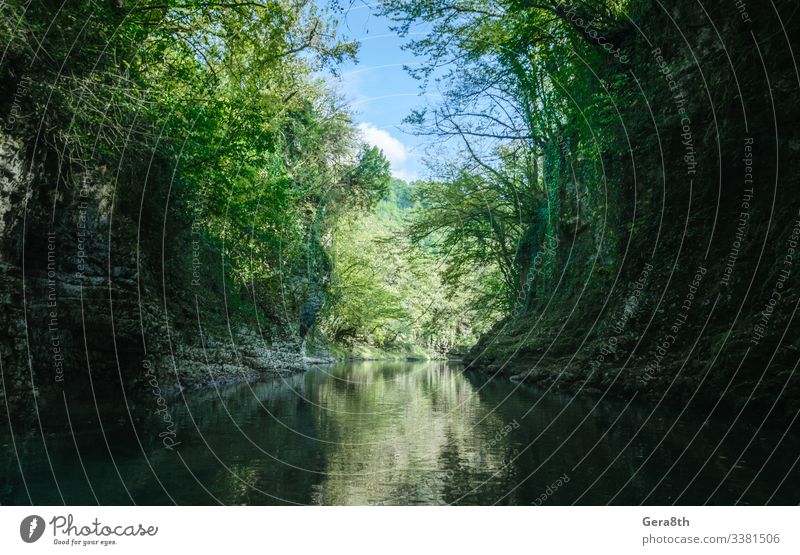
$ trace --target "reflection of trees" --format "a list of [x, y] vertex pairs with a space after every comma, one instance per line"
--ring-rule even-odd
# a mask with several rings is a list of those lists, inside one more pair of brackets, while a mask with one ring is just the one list
[[[689, 503], [706, 501], [737, 457], [743, 456], [734, 472], [714, 496], [712, 503], [732, 503], [757, 475], [769, 451], [744, 450], [755, 429], [741, 426], [716, 449], [728, 426], [708, 422], [685, 454], [680, 454], [697, 431], [697, 422], [685, 417], [665, 436], [674, 419], [667, 404], [648, 420], [650, 406], [598, 400], [587, 396], [563, 396], [496, 380], [464, 374], [441, 363], [393, 363], [377, 362], [320, 369], [281, 380], [193, 392], [187, 397], [199, 434], [181, 403], [169, 405], [176, 423], [179, 456], [163, 448], [158, 435], [164, 423], [157, 419], [136, 428], [153, 469], [148, 466], [125, 420], [104, 420], [104, 430], [114, 459], [92, 429], [85, 424], [73, 434], [47, 437], [47, 446], [62, 493], [69, 504], [95, 504], [91, 483], [101, 504], [124, 504], [132, 502], [154, 504], [215, 504], [215, 498], [226, 504], [277, 504], [279, 498], [298, 503], [353, 504], [361, 503], [430, 504], [529, 504], [565, 472], [571, 480], [547, 498], [546, 505], [570, 504], [585, 492], [579, 503], [604, 504], [624, 488], [613, 503], [640, 503], [662, 477], [666, 477], [647, 502], [675, 501], [698, 471], [702, 472], [679, 501]], [[33, 500], [39, 504], [60, 502], [40, 437], [33, 435], [16, 445]], [[794, 462], [798, 442], [787, 436], [785, 450], [790, 456], [772, 457], [744, 501], [763, 504]], [[12, 453], [0, 458], [0, 471], [7, 480], [0, 484], [0, 502], [23, 504], [28, 502]], [[796, 496], [798, 482], [791, 474], [780, 493], [782, 502]], [[756, 445], [779, 441], [775, 431], [762, 430]], [[515, 420], [520, 426], [505, 435], [496, 435]], [[644, 462], [658, 443], [657, 453]], [[263, 452], [244, 438], [245, 433]]]
[[467, 492], [470, 480], [497, 470], [501, 465], [501, 444], [490, 447], [481, 430], [496, 429], [506, 425], [490, 414], [476, 429], [476, 424], [487, 412], [473, 388], [460, 372], [449, 368], [443, 363], [413, 364], [379, 362], [355, 366], [346, 377], [354, 383], [346, 387], [347, 394], [340, 395], [342, 386], [330, 380], [319, 385], [317, 397], [325, 400], [328, 411], [319, 413], [319, 426], [325, 437], [336, 438], [339, 444], [331, 447], [327, 457], [327, 476], [318, 493], [317, 502], [328, 504], [352, 504], [385, 503], [402, 504], [447, 502], [447, 491]]

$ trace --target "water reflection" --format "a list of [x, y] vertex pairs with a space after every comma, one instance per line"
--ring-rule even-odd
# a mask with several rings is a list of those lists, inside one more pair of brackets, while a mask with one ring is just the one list
[[542, 504], [735, 503], [796, 503], [800, 498], [795, 462], [800, 449], [790, 434], [781, 440], [781, 430], [763, 431], [754, 437], [755, 427], [743, 422], [725, 437], [730, 420], [697, 421], [690, 413], [675, 424], [676, 411], [668, 407], [651, 416], [647, 405], [547, 394], [502, 380], [464, 374], [460, 368], [439, 362], [373, 362], [339, 365], [268, 382], [230, 386], [184, 395], [169, 408], [176, 425], [176, 450], [165, 449], [158, 436], [160, 425], [143, 399], [133, 406], [134, 424], [109, 408], [103, 414], [102, 431], [96, 420], [76, 422], [74, 437], [63, 429], [45, 431], [52, 472], [39, 434], [3, 435], [1, 503], [52, 504], [167, 504]]

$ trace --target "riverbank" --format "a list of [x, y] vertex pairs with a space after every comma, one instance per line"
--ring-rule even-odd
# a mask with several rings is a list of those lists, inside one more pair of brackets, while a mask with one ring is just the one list
[[418, 361], [447, 360], [446, 356], [425, 349], [419, 346], [408, 346], [404, 348], [385, 349], [371, 345], [361, 344], [357, 344], [349, 346], [339, 346], [330, 344], [325, 347], [337, 361]]
[[[585, 394], [625, 400], [636, 398], [653, 406], [666, 402], [680, 411], [695, 409], [710, 416], [723, 407], [730, 413], [747, 409], [780, 426], [788, 425], [800, 410], [800, 389], [797, 376], [788, 353], [775, 354], [771, 361], [755, 358], [760, 352], [753, 350], [750, 360], [740, 354], [737, 361], [719, 356], [718, 350], [724, 343], [724, 337], [710, 337], [698, 345], [677, 348], [675, 354], [644, 348], [651, 336], [644, 337], [632, 332], [619, 335], [592, 334], [577, 343], [571, 333], [559, 338], [554, 332], [548, 333], [529, 328], [523, 332], [505, 331], [495, 335], [493, 343], [487, 339], [473, 348], [464, 361], [465, 367], [478, 373], [535, 386], [543, 390], [570, 394]], [[686, 334], [693, 338], [702, 333], [702, 329], [693, 327]]]

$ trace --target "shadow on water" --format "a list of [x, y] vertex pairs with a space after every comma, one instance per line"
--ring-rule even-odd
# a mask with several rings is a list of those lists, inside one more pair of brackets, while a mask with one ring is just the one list
[[104, 406], [101, 428], [96, 417], [72, 417], [74, 435], [63, 425], [40, 435], [37, 430], [2, 434], [0, 503], [7, 504], [217, 504], [545, 504], [750, 504], [796, 504], [800, 499], [797, 461], [800, 445], [792, 435], [773, 428], [757, 431], [757, 423], [741, 422], [729, 427], [735, 416], [710, 420], [688, 413], [676, 422], [677, 409], [666, 406], [651, 416], [651, 407], [633, 403], [549, 394], [499, 379], [462, 372], [459, 367], [440, 362], [369, 362], [344, 363], [273, 381], [234, 385], [188, 393], [170, 402], [167, 422], [145, 398], [132, 406], [133, 426], [125, 411]]

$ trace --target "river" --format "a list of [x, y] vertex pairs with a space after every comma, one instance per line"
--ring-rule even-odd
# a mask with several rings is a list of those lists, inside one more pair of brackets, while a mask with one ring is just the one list
[[[774, 428], [758, 430], [758, 422], [739, 421], [727, 410], [724, 418], [686, 412], [678, 418], [681, 408], [653, 406], [587, 395], [567, 396], [462, 371], [459, 366], [441, 362], [364, 362], [338, 364], [275, 380], [188, 391], [169, 402], [170, 429], [157, 417], [131, 421], [124, 410], [101, 426], [71, 422], [75, 433], [28, 434], [14, 438], [2, 434], [0, 502], [4, 504], [336, 504], [515, 504], [520, 505], [643, 504], [796, 504], [800, 499], [797, 458], [800, 448], [797, 439]], [[146, 401], [139, 401], [133, 412], [150, 413]]]

